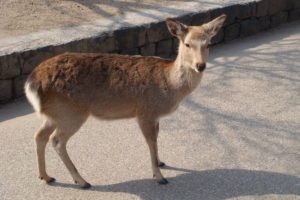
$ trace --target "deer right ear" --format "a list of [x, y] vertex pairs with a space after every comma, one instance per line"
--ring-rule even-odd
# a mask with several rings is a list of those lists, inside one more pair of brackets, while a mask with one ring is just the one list
[[173, 35], [177, 37], [183, 41], [184, 39], [184, 38], [188, 32], [188, 27], [185, 25], [176, 20], [171, 18], [167, 18], [166, 21], [169, 32]]

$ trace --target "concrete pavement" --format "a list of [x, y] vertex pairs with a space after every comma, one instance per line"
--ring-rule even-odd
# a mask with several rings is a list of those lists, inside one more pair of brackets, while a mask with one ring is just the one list
[[148, 148], [134, 120], [124, 120], [107, 122], [90, 119], [70, 141], [68, 147], [69, 153], [82, 176], [94, 186], [88, 190], [83, 190], [73, 183], [71, 177], [51, 146], [48, 146], [46, 154], [47, 169], [49, 174], [57, 179], [56, 183], [48, 185], [38, 179], [33, 134], [41, 123], [26, 101], [22, 100], [6, 105], [0, 109], [0, 200], [35, 199], [65, 199], [141, 199], [145, 200], [160, 199], [180, 200], [185, 199], [292, 199], [300, 199], [300, 53], [300, 22], [285, 25], [274, 30], [218, 46], [211, 50], [210, 62], [201, 85], [192, 95], [188, 97], [176, 112], [161, 121], [161, 129], [159, 139], [160, 158], [168, 165], [162, 172], [169, 181], [169, 185], [159, 186], [152, 178]]

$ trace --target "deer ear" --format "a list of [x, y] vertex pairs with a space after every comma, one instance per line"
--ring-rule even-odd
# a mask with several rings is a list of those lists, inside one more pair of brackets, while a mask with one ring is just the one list
[[177, 37], [182, 40], [184, 40], [184, 38], [188, 32], [188, 28], [187, 26], [172, 18], [167, 18], [166, 21], [169, 32], [173, 35]]
[[203, 26], [208, 34], [210, 35], [210, 39], [211, 38], [217, 34], [220, 30], [222, 27], [226, 19], [226, 15], [224, 14], [207, 23], [203, 25]]

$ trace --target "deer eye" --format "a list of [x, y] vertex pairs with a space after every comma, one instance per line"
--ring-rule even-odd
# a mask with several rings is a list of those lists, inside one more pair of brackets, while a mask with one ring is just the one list
[[185, 46], [189, 48], [190, 46], [190, 45], [186, 43]]

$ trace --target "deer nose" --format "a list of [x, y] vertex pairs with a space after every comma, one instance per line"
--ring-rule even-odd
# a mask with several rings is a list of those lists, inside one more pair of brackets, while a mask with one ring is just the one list
[[198, 71], [202, 72], [202, 70], [203, 72], [206, 67], [206, 63], [197, 63], [196, 66]]

